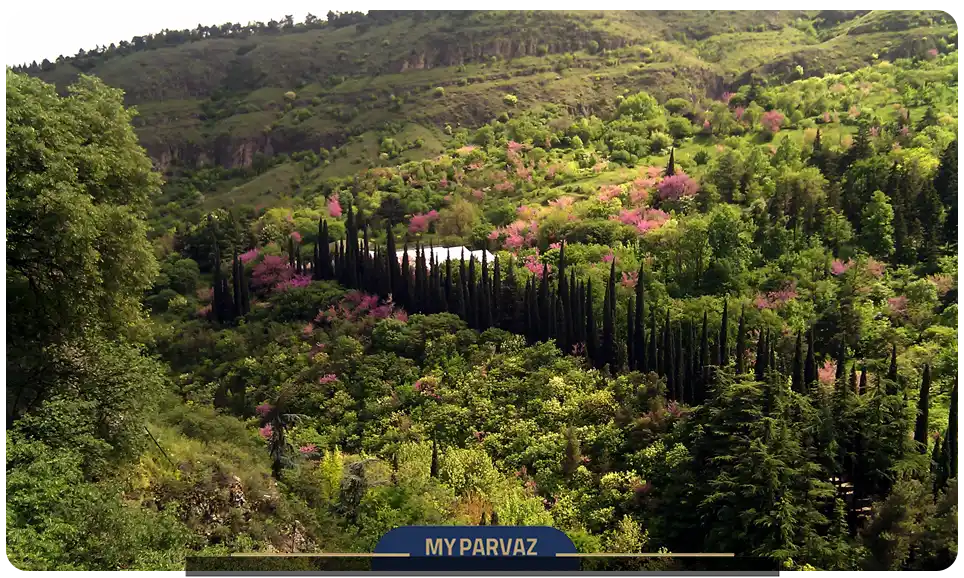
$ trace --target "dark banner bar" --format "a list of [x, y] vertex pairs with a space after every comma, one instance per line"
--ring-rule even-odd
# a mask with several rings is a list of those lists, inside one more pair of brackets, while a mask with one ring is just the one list
[[230, 557], [188, 557], [186, 569], [188, 575], [238, 575], [258, 573], [265, 574], [317, 575], [331, 573], [363, 574], [368, 573], [410, 573], [417, 574], [430, 572], [511, 574], [524, 575], [538, 572], [547, 574], [612, 572], [657, 574], [664, 573], [715, 575], [737, 574], [778, 575], [778, 565], [773, 559], [753, 557], [685, 557], [681, 558], [615, 557], [597, 556], [539, 557], [424, 557], [306, 557], [258, 556]]

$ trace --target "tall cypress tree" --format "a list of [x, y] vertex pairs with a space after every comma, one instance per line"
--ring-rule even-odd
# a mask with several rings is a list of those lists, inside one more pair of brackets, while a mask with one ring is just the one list
[[700, 367], [701, 373], [705, 382], [707, 374], [707, 369], [709, 365], [709, 351], [708, 332], [707, 313], [705, 310], [704, 313], [702, 323], [702, 330], [700, 344]]
[[656, 314], [655, 307], [650, 307], [650, 331], [648, 344], [647, 363], [648, 368], [647, 371], [654, 372], [658, 372], [658, 338], [656, 322]]
[[741, 313], [739, 321], [736, 348], [736, 375], [738, 376], [743, 374], [746, 370], [745, 363], [746, 338], [745, 317], [745, 312], [741, 306]]
[[956, 244], [958, 237], [957, 202], [958, 188], [957, 180], [958, 176], [958, 143], [956, 138], [942, 153], [939, 166], [933, 184], [938, 195], [946, 210], [942, 235], [943, 241], [948, 244]]
[[721, 324], [717, 365], [721, 367], [727, 366], [729, 362], [728, 341], [728, 303], [725, 298]]
[[244, 265], [240, 258], [238, 260], [238, 268], [240, 279], [239, 284], [241, 292], [242, 314], [246, 315], [246, 314], [250, 313], [250, 305], [251, 303], [249, 291], [249, 282], [245, 273]]
[[761, 328], [757, 347], [755, 365], [755, 380], [761, 383], [764, 379], [766, 370], [768, 363], [768, 359], [766, 337], [765, 331]]
[[931, 377], [929, 364], [924, 364], [923, 376], [920, 390], [915, 427], [914, 439], [917, 443], [920, 452], [926, 454], [928, 446], [928, 441], [929, 397], [931, 382]]
[[502, 287], [503, 283], [501, 273], [500, 262], [497, 254], [494, 258], [493, 269], [493, 277], [491, 286], [492, 322], [494, 327], [502, 327], [502, 317], [503, 313], [502, 298]]
[[346, 220], [346, 239], [344, 255], [345, 257], [346, 281], [349, 288], [359, 288], [358, 267], [358, 240], [357, 229], [352, 204], [349, 203]]
[[813, 388], [817, 380], [817, 370], [815, 358], [813, 330], [811, 329], [808, 335], [808, 348], [804, 370], [804, 383], [808, 392]]
[[630, 372], [636, 367], [635, 357], [635, 338], [634, 334], [635, 324], [635, 298], [631, 296], [627, 304], [626, 349], [627, 368]]
[[667, 309], [663, 326], [662, 339], [661, 359], [660, 364], [660, 372], [665, 378], [671, 370], [670, 365], [670, 350], [671, 346], [670, 335], [670, 312], [668, 307]]
[[615, 358], [616, 354], [615, 345], [615, 327], [614, 323], [615, 311], [614, 297], [615, 293], [615, 258], [611, 265], [610, 274], [604, 297], [603, 318], [602, 356], [603, 364], [609, 364], [611, 371], [615, 372]]
[[862, 395], [867, 392], [867, 375], [866, 364], [862, 368], [858, 385], [858, 395]]
[[673, 338], [671, 326], [667, 318], [667, 323], [664, 332], [665, 339], [664, 343], [666, 354], [666, 373], [667, 395], [669, 400], [680, 400], [677, 381], [676, 363], [677, 363], [675, 343]]
[[837, 361], [835, 380], [840, 380], [845, 378], [846, 374], [847, 355], [846, 354], [846, 343], [842, 337], [839, 350]]
[[502, 300], [503, 316], [504, 320], [502, 326], [506, 330], [522, 334], [517, 293], [517, 281], [515, 275], [515, 269], [514, 260], [510, 257], [507, 270], [507, 274], [503, 285], [501, 302]]
[[451, 313], [456, 313], [458, 309], [455, 303], [455, 296], [453, 290], [451, 260], [450, 251], [446, 250], [445, 273], [445, 279], [444, 290], [446, 301], [448, 305], [447, 311]]
[[858, 375], [856, 369], [856, 364], [852, 364], [851, 367], [849, 381], [849, 387], [850, 391], [854, 393], [859, 395], [859, 390]]
[[586, 351], [587, 355], [595, 367], [600, 368], [601, 366], [598, 339], [598, 330], [593, 309], [592, 280], [593, 279], [589, 278], [586, 287], [586, 298], [585, 302], [586, 318]]
[[899, 389], [898, 382], [897, 345], [892, 343], [892, 354], [889, 369], [886, 378], [888, 382], [886, 394], [888, 395], [896, 395]]
[[803, 394], [807, 392], [804, 383], [804, 364], [802, 342], [802, 333], [798, 332], [795, 344], [792, 368], [792, 378], [791, 382], [793, 391]]
[[287, 250], [289, 263], [289, 267], [292, 269], [297, 270], [296, 255], [295, 248], [295, 244], [293, 236], [288, 236], [288, 248]]
[[401, 298], [400, 273], [394, 235], [389, 224], [386, 224], [386, 264], [389, 288], [394, 300], [397, 301]]
[[539, 329], [540, 341], [548, 340], [551, 336], [549, 290], [549, 283], [548, 264], [543, 263], [541, 278], [539, 282], [538, 297], [539, 316], [540, 322]]
[[411, 310], [412, 284], [409, 251], [407, 241], [403, 243], [403, 250], [401, 262], [400, 276], [400, 280], [399, 284], [400, 292], [395, 298], [398, 303], [407, 310]]
[[632, 369], [637, 369], [643, 372], [648, 371], [648, 365], [646, 355], [645, 312], [644, 313], [645, 295], [643, 272], [643, 266], [641, 263], [637, 278], [635, 293], [636, 303], [634, 325], [634, 355], [635, 367]]
[[667, 167], [666, 167], [664, 176], [667, 177], [671, 176], [675, 174], [675, 147], [671, 147], [671, 151], [669, 157]]
[[568, 280], [566, 275], [565, 242], [564, 239], [560, 246], [558, 269], [557, 294], [562, 306], [560, 309], [561, 317], [561, 321], [557, 337], [558, 341], [563, 352], [568, 352], [572, 345], [571, 341], [572, 325], [571, 312], [568, 306], [570, 301]]
[[957, 429], [958, 421], [958, 382], [955, 378], [955, 384], [951, 394], [951, 399], [948, 418], [948, 426], [945, 432], [941, 455], [938, 480], [937, 481], [938, 490], [945, 488], [949, 479], [957, 477], [958, 441], [958, 433]]
[[677, 323], [677, 332], [674, 332], [674, 345], [675, 351], [674, 360], [675, 382], [679, 402], [684, 403], [688, 401], [692, 401], [692, 397], [687, 397], [685, 390], [686, 385], [685, 376], [685, 368], [687, 365], [682, 341], [683, 339], [683, 323]]
[[585, 325], [584, 320], [581, 314], [582, 308], [582, 301], [580, 297], [575, 278], [575, 271], [570, 269], [570, 276], [568, 285], [569, 297], [568, 313], [567, 314], [569, 336], [567, 342], [570, 344], [570, 352], [575, 344], [583, 342], [581, 335]]
[[241, 297], [241, 275], [239, 272], [240, 261], [238, 257], [237, 250], [235, 250], [232, 260], [232, 287], [234, 298], [234, 307], [233, 316], [236, 318], [243, 316], [243, 305]]

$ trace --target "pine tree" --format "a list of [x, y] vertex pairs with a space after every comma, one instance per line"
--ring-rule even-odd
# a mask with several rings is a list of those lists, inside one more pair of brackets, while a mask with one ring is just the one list
[[719, 352], [717, 365], [721, 367], [728, 365], [729, 361], [728, 342], [728, 303], [724, 298], [724, 306], [722, 316], [719, 340]]
[[931, 377], [929, 364], [925, 364], [917, 409], [917, 416], [915, 426], [914, 440], [917, 442], [919, 451], [925, 454], [927, 453], [928, 443], [929, 396], [931, 384]]
[[745, 319], [745, 311], [741, 306], [741, 313], [738, 327], [738, 331], [736, 347], [736, 366], [735, 370], [737, 376], [742, 376], [746, 369], [745, 364], [746, 336]]

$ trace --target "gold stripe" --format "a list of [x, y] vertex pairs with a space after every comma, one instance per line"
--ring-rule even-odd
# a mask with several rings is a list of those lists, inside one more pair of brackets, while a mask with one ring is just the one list
[[735, 557], [735, 553], [556, 553], [555, 557], [658, 557], [662, 558], [685, 557], [724, 557], [728, 558]]
[[246, 553], [238, 553], [228, 554], [232, 557], [317, 557], [340, 558], [406, 558], [412, 556], [408, 553], [312, 553], [308, 552], [286, 553], [270, 553], [248, 552]]

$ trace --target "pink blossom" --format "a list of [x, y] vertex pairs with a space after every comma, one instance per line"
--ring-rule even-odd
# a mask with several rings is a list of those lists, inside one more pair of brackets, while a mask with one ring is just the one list
[[784, 115], [780, 112], [776, 110], [772, 110], [764, 113], [761, 117], [761, 123], [765, 129], [772, 133], [778, 132], [784, 120]]
[[593, 166], [592, 169], [595, 173], [600, 173], [608, 165], [608, 161], [600, 161]]
[[497, 240], [501, 235], [500, 229], [496, 228], [491, 231], [487, 237], [490, 240]]
[[828, 124], [831, 120], [831, 115], [829, 111], [825, 111], [823, 114], [823, 122]]
[[333, 374], [327, 374], [320, 377], [318, 381], [319, 384], [327, 384], [332, 383], [338, 380], [337, 375]]
[[267, 439], [271, 437], [273, 432], [273, 428], [272, 428], [271, 424], [268, 424], [263, 427], [259, 429], [259, 433], [262, 438]]
[[859, 108], [855, 105], [854, 105], [849, 109], [848, 114], [851, 118], [856, 118], [860, 116], [860, 112]]
[[733, 96], [735, 96], [734, 93], [728, 92], [724, 92], [721, 98], [721, 101], [727, 104], [729, 103]]
[[550, 244], [549, 248], [552, 249], [561, 249], [561, 242], [557, 242]]
[[796, 290], [795, 283], [791, 282], [780, 290], [768, 292], [764, 294], [758, 294], [754, 301], [754, 305], [759, 309], [773, 309], [778, 308], [793, 299], [797, 298], [798, 294]]
[[575, 201], [574, 197], [567, 196], [563, 196], [549, 202], [550, 206], [561, 209], [566, 209], [572, 206]]
[[495, 190], [501, 192], [508, 192], [514, 190], [515, 187], [514, 184], [508, 181], [504, 181], [499, 183], [494, 186]]
[[275, 285], [273, 289], [280, 291], [286, 291], [293, 288], [301, 288], [309, 286], [312, 280], [311, 276], [307, 275], [297, 275], [280, 282]]
[[603, 256], [602, 260], [606, 263], [610, 263], [614, 261], [616, 256], [614, 254], [611, 250], [609, 253]]
[[836, 361], [832, 360], [827, 360], [818, 370], [818, 378], [821, 383], [828, 384], [832, 384], [836, 379]]
[[207, 305], [197, 309], [196, 315], [201, 318], [207, 318], [211, 315], [212, 309], [212, 304]]
[[643, 169], [647, 177], [652, 178], [659, 178], [662, 174], [665, 168], [658, 166], [652, 165]]
[[439, 187], [444, 189], [448, 187], [449, 186], [449, 182], [447, 178], [446, 177], [442, 177], [439, 182]]
[[584, 343], [580, 342], [573, 345], [572, 347], [571, 354], [578, 357], [585, 355], [585, 347]]
[[602, 202], [606, 203], [613, 199], [617, 197], [622, 193], [622, 189], [617, 185], [609, 185], [602, 187], [598, 195], [598, 199]]
[[259, 254], [259, 248], [254, 248], [241, 254], [239, 257], [244, 264], [248, 263], [253, 260], [257, 258]]
[[526, 256], [524, 263], [526, 268], [534, 275], [541, 278], [543, 274], [551, 271], [551, 267], [540, 263], [538, 254]]
[[339, 218], [342, 214], [342, 208], [339, 201], [339, 197], [337, 193], [335, 193], [329, 198], [327, 206], [328, 211], [330, 216], [334, 218]]
[[634, 226], [640, 235], [660, 227], [669, 219], [669, 215], [662, 210], [654, 209], [635, 209], [633, 210], [623, 209], [618, 216], [611, 217], [611, 219], [618, 220], [625, 224]]
[[891, 313], [898, 316], [905, 315], [908, 302], [908, 298], [905, 296], [896, 296], [898, 297], [889, 298], [887, 303]]
[[938, 51], [936, 48], [932, 48], [927, 51], [927, 55], [932, 58], [936, 58], [938, 55]]
[[407, 323], [408, 319], [407, 312], [401, 309], [396, 309], [393, 314], [393, 318], [403, 323]]
[[909, 129], [907, 125], [903, 126], [902, 126], [899, 132], [902, 137], [906, 137], [909, 133]]
[[703, 125], [703, 129], [706, 130], [710, 129], [711, 128], [711, 124], [709, 119], [705, 119]]
[[312, 454], [317, 451], [317, 447], [314, 443], [299, 447], [299, 452], [302, 454]]
[[290, 236], [294, 241], [297, 245], [297, 243], [301, 243], [302, 239], [302, 237], [300, 233], [296, 231], [293, 231], [290, 235]]
[[843, 262], [836, 258], [831, 264], [831, 273], [836, 276], [838, 276], [842, 274], [851, 268], [854, 263], [850, 260]]
[[272, 411], [273, 407], [270, 403], [264, 403], [256, 407], [256, 413], [262, 417], [268, 415]]
[[736, 118], [738, 121], [742, 121], [743, 117], [745, 113], [745, 108], [741, 106], [739, 106], [734, 110], [734, 114]]
[[511, 140], [507, 142], [507, 152], [510, 153], [516, 154], [523, 149], [523, 144]]
[[623, 287], [630, 288], [635, 288], [637, 284], [638, 280], [638, 272], [622, 272], [622, 278], [620, 282]]
[[413, 234], [427, 232], [431, 223], [438, 219], [439, 216], [437, 210], [432, 210], [425, 214], [416, 214], [411, 218], [409, 226], [409, 232]]
[[951, 290], [954, 286], [955, 280], [952, 276], [944, 274], [938, 274], [927, 277], [936, 287], [939, 295], [943, 296]]
[[309, 336], [313, 333], [314, 329], [314, 325], [310, 322], [304, 326], [302, 332], [304, 337], [305, 336]]
[[292, 278], [294, 272], [293, 271], [286, 260], [279, 256], [267, 255], [254, 269], [252, 277], [252, 287], [259, 288], [276, 287]]
[[691, 196], [697, 193], [699, 189], [698, 183], [684, 173], [678, 173], [664, 179], [657, 187], [659, 194], [660, 200], [677, 200], [682, 197]]
[[479, 189], [474, 189], [472, 192], [473, 197], [478, 200], [483, 200], [483, 199], [485, 195], [484, 191]]

